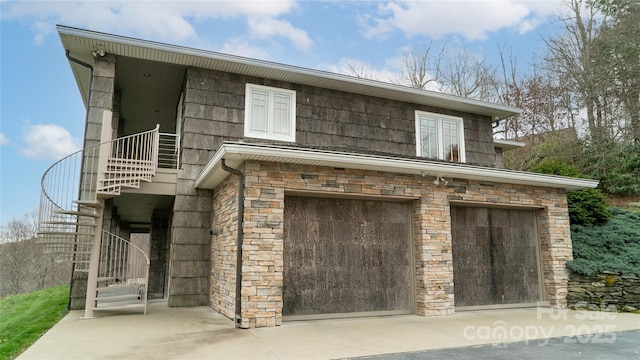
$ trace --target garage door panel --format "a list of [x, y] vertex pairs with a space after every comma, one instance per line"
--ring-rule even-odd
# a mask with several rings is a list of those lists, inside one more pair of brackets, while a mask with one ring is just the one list
[[528, 210], [451, 206], [454, 273], [454, 293], [456, 306], [470, 306], [504, 304], [531, 303], [539, 300], [540, 294], [537, 249], [537, 237], [534, 211]]
[[402, 203], [346, 199], [328, 199], [308, 197], [286, 196], [285, 204], [283, 315], [305, 315], [410, 309], [411, 305], [410, 228], [408, 203]]

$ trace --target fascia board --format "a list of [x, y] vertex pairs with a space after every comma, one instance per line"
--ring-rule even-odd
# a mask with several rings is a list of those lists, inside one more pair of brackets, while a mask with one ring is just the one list
[[493, 139], [495, 147], [500, 148], [506, 151], [506, 150], [510, 150], [526, 146], [526, 143], [522, 142], [514, 141], [499, 139]]
[[557, 188], [572, 190], [594, 188], [598, 185], [598, 181], [592, 180], [499, 169], [462, 164], [453, 164], [387, 157], [374, 155], [360, 154], [274, 146], [237, 143], [224, 143], [211, 160], [205, 167], [196, 180], [196, 187], [213, 188], [219, 184], [227, 175], [218, 173], [221, 169], [219, 164], [222, 158], [238, 164], [247, 160], [293, 163], [342, 168], [347, 168], [430, 176], [457, 178], [493, 182]]

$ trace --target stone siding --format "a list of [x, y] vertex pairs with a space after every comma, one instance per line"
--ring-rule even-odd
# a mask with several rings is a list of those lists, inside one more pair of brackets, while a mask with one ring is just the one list
[[[455, 179], [449, 179], [448, 183], [434, 184], [434, 177], [407, 175], [382, 172], [263, 162], [246, 161], [244, 170], [246, 178], [245, 199], [245, 221], [243, 251], [242, 310], [242, 327], [278, 326], [282, 322], [283, 245], [285, 192], [300, 192], [327, 196], [368, 196], [380, 198], [412, 200], [413, 248], [415, 263], [415, 313], [425, 316], [449, 315], [454, 313], [453, 269], [450, 210], [450, 201], [464, 201], [491, 206], [499, 205], [526, 206], [540, 209], [537, 213], [539, 228], [541, 270], [544, 274], [543, 286], [544, 300], [552, 307], [566, 307], [567, 281], [568, 274], [564, 263], [571, 258], [571, 245], [567, 204], [564, 190]], [[228, 194], [230, 185], [225, 183], [217, 188], [214, 212], [214, 228], [229, 227], [229, 216]], [[233, 302], [232, 293], [213, 290], [215, 296], [227, 295], [228, 299], [218, 300], [219, 304]], [[222, 254], [213, 256], [220, 260]], [[218, 282], [221, 274], [212, 283]]]
[[[176, 191], [171, 222], [170, 259], [169, 273], [170, 283], [168, 298], [168, 306], [196, 306], [209, 305], [209, 293], [210, 267], [212, 191], [194, 188], [195, 179], [221, 142], [216, 142], [215, 132], [212, 127], [216, 120], [208, 116], [203, 119], [193, 117], [183, 111], [181, 141], [181, 167], [183, 171], [179, 173], [176, 186]], [[187, 76], [188, 80], [185, 85], [185, 100], [183, 106], [192, 112], [198, 101], [206, 101], [206, 95], [201, 97], [195, 96], [199, 85], [193, 76]], [[195, 69], [189, 69], [188, 74], [192, 74]]]
[[606, 272], [590, 276], [586, 276], [572, 273], [569, 278], [567, 299], [569, 307], [576, 310], [609, 311], [637, 312], [640, 308], [640, 277], [632, 274], [627, 275], [611, 272]]
[[238, 230], [237, 214], [238, 176], [231, 175], [214, 191], [213, 204], [214, 208], [212, 229], [214, 233], [211, 250], [211, 284], [210, 303], [213, 309], [230, 318], [235, 318], [235, 288], [237, 249], [236, 242]]
[[466, 162], [488, 166], [495, 166], [495, 154], [492, 124], [490, 117], [458, 112], [445, 109], [368, 96], [278, 81], [190, 67], [187, 72], [187, 86], [185, 96], [185, 118], [184, 135], [188, 143], [198, 144], [202, 147], [198, 149], [187, 147], [185, 155], [208, 159], [224, 140], [265, 141], [260, 139], [244, 138], [245, 83], [250, 83], [287, 89], [296, 90], [296, 143], [303, 146], [309, 146], [356, 152], [377, 152], [416, 157], [415, 110], [419, 110], [462, 117], [464, 122]]

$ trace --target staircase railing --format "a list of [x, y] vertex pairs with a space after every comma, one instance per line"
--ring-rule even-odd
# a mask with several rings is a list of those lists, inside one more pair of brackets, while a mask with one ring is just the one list
[[[72, 261], [75, 271], [88, 273], [85, 318], [92, 318], [97, 305], [107, 303], [115, 307], [114, 300], [138, 301], [143, 299], [146, 313], [146, 291], [148, 279], [148, 267], [145, 274], [137, 269], [149, 261], [143, 251], [119, 237], [101, 231], [103, 217], [104, 199], [119, 194], [122, 187], [137, 188], [141, 181], [151, 181], [158, 164], [159, 126], [150, 131], [111, 140], [111, 112], [104, 111], [101, 134], [102, 142], [82, 149], [58, 161], [46, 170], [41, 181], [42, 190], [40, 204], [38, 230], [38, 243], [45, 246], [43, 251], [56, 254], [59, 260]], [[121, 293], [132, 289], [136, 289], [134, 293]], [[138, 249], [142, 254], [131, 257]], [[117, 285], [117, 293], [113, 293]]]
[[109, 146], [107, 159], [100, 162], [102, 176], [98, 178], [98, 194], [111, 195], [119, 195], [122, 187], [125, 186], [138, 188], [140, 181], [150, 181], [155, 174], [158, 164], [158, 153], [160, 137], [158, 124], [155, 129], [145, 132], [119, 138], [110, 142]]
[[91, 216], [94, 212], [85, 205], [96, 201], [97, 189], [99, 151], [106, 143], [102, 143], [78, 151], [58, 161], [46, 170], [41, 180], [41, 194], [39, 214], [38, 237], [38, 242], [46, 246], [44, 251], [59, 254], [62, 260], [73, 260], [73, 252], [79, 250], [77, 244], [87, 242], [91, 244], [93, 231], [90, 227], [95, 226]]
[[103, 230], [101, 247], [95, 310], [104, 310], [126, 306], [136, 305], [143, 306], [146, 315], [146, 310], [150, 260], [144, 251], [129, 241], [116, 235]]
[[[119, 194], [120, 187], [127, 185], [127, 181], [150, 180], [155, 173], [158, 152], [159, 126], [152, 130], [97, 144], [78, 151], [58, 161], [46, 170], [41, 181], [41, 195], [39, 215], [39, 221], [40, 243], [50, 243], [48, 250], [57, 253], [68, 250], [74, 246], [75, 241], [67, 242], [61, 241], [62, 232], [68, 232], [71, 236], [79, 231], [69, 223], [86, 224], [92, 223], [86, 217], [88, 204], [97, 200], [98, 194]], [[111, 169], [107, 170], [109, 161]]]

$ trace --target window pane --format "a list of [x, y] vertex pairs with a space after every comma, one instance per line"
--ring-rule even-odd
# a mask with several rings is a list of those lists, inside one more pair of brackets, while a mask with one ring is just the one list
[[250, 127], [252, 131], [268, 132], [268, 108], [269, 92], [257, 90], [253, 89], [251, 93], [252, 97], [251, 122]]
[[422, 156], [432, 158], [438, 158], [438, 142], [437, 125], [437, 121], [438, 120], [426, 117], [421, 117], [421, 129], [420, 127], [421, 136]]
[[460, 138], [458, 124], [460, 124], [456, 121], [443, 120], [442, 125], [443, 138], [444, 156], [444, 160], [451, 161], [459, 161], [459, 146]]
[[273, 129], [274, 133], [285, 134], [289, 134], [291, 130], [290, 129], [290, 104], [291, 100], [290, 96], [275, 93], [274, 96], [274, 124]]

